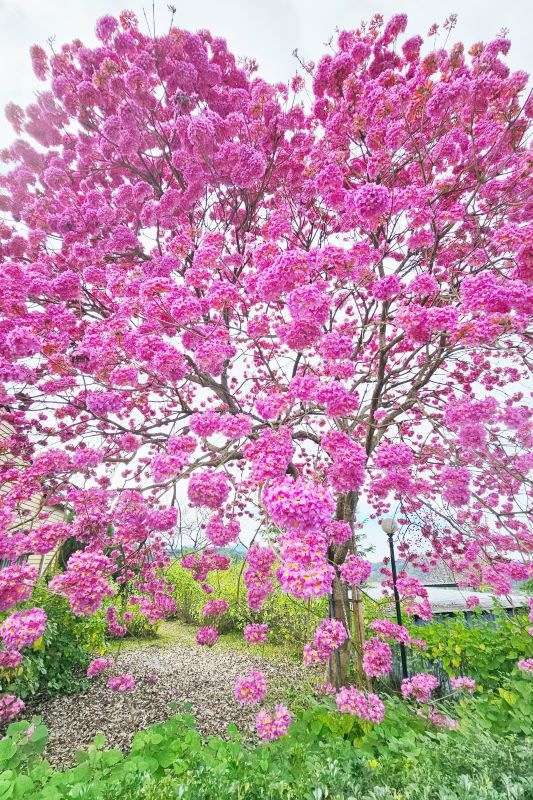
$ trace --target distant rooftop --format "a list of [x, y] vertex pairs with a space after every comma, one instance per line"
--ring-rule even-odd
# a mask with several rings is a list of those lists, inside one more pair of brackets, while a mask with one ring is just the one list
[[[429, 602], [433, 612], [437, 614], [442, 613], [458, 612], [467, 610], [466, 598], [474, 596], [478, 598], [479, 602], [478, 608], [482, 610], [489, 610], [493, 608], [496, 598], [496, 603], [507, 609], [520, 608], [527, 606], [528, 600], [526, 596], [515, 594], [495, 597], [487, 592], [481, 592], [465, 589], [454, 588], [440, 585], [442, 586], [426, 586]], [[389, 593], [386, 593], [381, 585], [373, 585], [364, 589], [365, 594], [375, 600], [380, 600], [386, 597], [391, 597]]]

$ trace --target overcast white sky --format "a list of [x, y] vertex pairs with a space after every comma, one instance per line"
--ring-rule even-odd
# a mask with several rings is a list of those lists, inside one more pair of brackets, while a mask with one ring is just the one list
[[[504, 28], [508, 29], [513, 45], [507, 61], [513, 69], [531, 70], [531, 26], [528, 0], [483, 0], [379, 0], [222, 0], [174, 0], [176, 26], [193, 30], [208, 28], [216, 35], [225, 37], [235, 55], [254, 57], [258, 61], [261, 76], [268, 80], [285, 82], [296, 72], [297, 64], [292, 54], [296, 47], [303, 59], [317, 61], [335, 30], [357, 27], [361, 20], [368, 20], [378, 11], [386, 17], [405, 11], [409, 16], [408, 35], [425, 34], [433, 22], [442, 23], [450, 13], [458, 13], [458, 23], [450, 41], [461, 40], [467, 45], [492, 38]], [[152, 19], [152, 0], [30, 0], [0, 0], [0, 149], [10, 144], [15, 135], [1, 112], [8, 102], [13, 101], [23, 106], [32, 101], [34, 92], [44, 86], [33, 75], [28, 50], [35, 42], [47, 48], [47, 39], [54, 37], [57, 48], [63, 43], [79, 37], [86, 45], [95, 44], [94, 28], [96, 19], [104, 14], [118, 15], [124, 8], [130, 8], [143, 21], [143, 10]], [[373, 558], [385, 555], [386, 537], [374, 522], [366, 527], [368, 541], [375, 547]], [[156, 29], [162, 32], [167, 29], [170, 17], [166, 0], [155, 0]]]

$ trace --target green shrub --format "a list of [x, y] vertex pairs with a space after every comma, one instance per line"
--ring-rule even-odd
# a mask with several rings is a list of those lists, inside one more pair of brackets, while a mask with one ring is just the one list
[[441, 622], [435, 621], [423, 626], [410, 626], [412, 635], [423, 637], [428, 646], [423, 658], [441, 663], [447, 673], [453, 676], [461, 674], [469, 675], [484, 685], [495, 687], [501, 683], [502, 677], [513, 672], [519, 659], [529, 657], [531, 650], [531, 637], [527, 631], [528, 623], [526, 614], [517, 614], [511, 617], [502, 609], [498, 607], [494, 611], [494, 622], [488, 621], [478, 612], [473, 614], [471, 624], [467, 623], [462, 615], [457, 615]]
[[34, 646], [23, 651], [23, 662], [17, 670], [0, 670], [1, 689], [25, 699], [39, 692], [46, 694], [72, 693], [86, 686], [85, 671], [93, 655], [103, 653], [105, 648], [104, 635], [104, 621], [101, 613], [91, 617], [77, 617], [71, 612], [67, 601], [58, 595], [50, 592], [44, 582], [40, 582], [36, 587], [29, 602], [24, 605], [28, 607], [37, 606], [43, 608], [48, 618], [46, 628], [42, 638]]
[[[413, 731], [407, 717], [393, 717], [395, 701], [390, 700], [382, 738], [372, 740], [373, 729], [369, 726], [359, 742], [348, 728], [361, 729], [360, 723], [320, 704], [299, 716], [284, 739], [256, 747], [244, 744], [234, 726], [230, 726], [227, 739], [213, 738], [203, 742], [190, 715], [181, 714], [135, 735], [129, 755], [114, 750], [104, 751], [105, 737], [99, 733], [90, 749], [78, 755], [75, 768], [56, 772], [41, 757], [46, 741], [46, 731], [38, 719], [29, 731], [27, 722], [10, 725], [6, 737], [0, 744], [0, 799], [62, 800], [78, 798], [90, 800], [296, 800], [438, 800], [531, 800], [533, 789], [531, 741], [524, 738], [494, 736], [482, 729], [447, 732], [426, 729], [422, 723]], [[348, 729], [346, 734], [338, 733], [342, 724]]]

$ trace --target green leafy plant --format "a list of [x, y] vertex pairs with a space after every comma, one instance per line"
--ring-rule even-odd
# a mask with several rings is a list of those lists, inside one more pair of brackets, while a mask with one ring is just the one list
[[15, 670], [0, 670], [0, 680], [2, 689], [25, 699], [40, 692], [44, 694], [71, 693], [86, 687], [85, 670], [93, 654], [102, 654], [106, 648], [104, 636], [105, 624], [102, 614], [89, 617], [77, 617], [71, 612], [67, 601], [61, 597], [50, 592], [43, 581], [37, 585], [27, 606], [36, 605], [44, 609], [48, 618], [44, 635], [34, 646], [23, 651], [24, 657], [21, 666]]

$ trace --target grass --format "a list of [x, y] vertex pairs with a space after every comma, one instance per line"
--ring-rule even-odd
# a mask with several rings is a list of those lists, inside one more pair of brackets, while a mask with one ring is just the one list
[[[119, 640], [113, 640], [108, 643], [108, 650], [112, 653], [117, 653], [126, 650], [141, 650], [162, 649], [178, 645], [182, 647], [193, 647], [197, 645], [195, 639], [197, 626], [183, 623], [179, 620], [167, 620], [160, 623], [158, 627], [156, 636], [147, 638], [136, 638], [130, 637]], [[299, 648], [292, 647], [288, 644], [271, 644], [267, 643], [259, 646], [253, 646], [246, 643], [243, 638], [242, 633], [235, 631], [221, 634], [216, 645], [219, 649], [243, 651], [251, 655], [261, 656], [273, 662], [288, 661], [301, 661], [301, 653]]]

